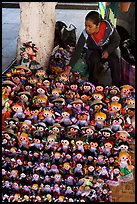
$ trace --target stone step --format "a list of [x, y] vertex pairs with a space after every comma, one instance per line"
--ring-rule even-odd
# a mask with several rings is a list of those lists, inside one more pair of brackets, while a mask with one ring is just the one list
[[[97, 10], [98, 8], [98, 2], [84, 2], [80, 3], [79, 1], [79, 3], [75, 2], [58, 2], [57, 7], [56, 5], [56, 9], [74, 9], [89, 10]], [[2, 8], [19, 8], [19, 2], [2, 2]]]

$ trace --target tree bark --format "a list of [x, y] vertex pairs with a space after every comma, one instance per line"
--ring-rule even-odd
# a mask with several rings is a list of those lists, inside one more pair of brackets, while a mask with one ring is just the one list
[[20, 26], [17, 43], [17, 61], [19, 64], [20, 58], [20, 49], [25, 42], [31, 41], [35, 44], [38, 49], [36, 60], [42, 65], [45, 70], [47, 69], [49, 58], [52, 52], [54, 44], [54, 34], [56, 18], [55, 17], [55, 7], [57, 3], [58, 2], [19, 2], [20, 6]]

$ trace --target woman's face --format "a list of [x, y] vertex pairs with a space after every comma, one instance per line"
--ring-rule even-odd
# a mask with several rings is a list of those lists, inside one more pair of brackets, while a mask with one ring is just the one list
[[86, 30], [88, 34], [93, 34], [97, 32], [98, 32], [99, 25], [100, 23], [97, 25], [93, 23], [93, 21], [88, 19], [88, 20], [85, 21], [85, 30]]

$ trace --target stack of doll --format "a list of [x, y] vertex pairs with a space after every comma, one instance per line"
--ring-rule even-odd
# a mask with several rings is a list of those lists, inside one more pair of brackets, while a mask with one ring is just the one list
[[15, 67], [7, 73], [7, 77], [2, 83], [2, 201], [5, 202], [104, 202], [112, 202], [110, 186], [118, 186], [122, 182], [128, 182], [134, 179], [133, 174], [134, 168], [131, 156], [133, 152], [131, 145], [135, 143], [135, 88], [129, 85], [124, 85], [120, 87], [99, 85], [95, 86], [91, 83], [82, 79], [80, 73], [76, 73], [68, 75], [62, 73], [51, 77], [47, 73], [32, 56], [36, 54], [35, 44], [24, 43], [27, 60]]

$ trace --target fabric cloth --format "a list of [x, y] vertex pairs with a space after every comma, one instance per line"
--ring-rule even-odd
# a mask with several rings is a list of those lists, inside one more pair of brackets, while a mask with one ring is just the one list
[[120, 61], [121, 67], [121, 76], [122, 84], [128, 84], [134, 87], [135, 87], [135, 66], [130, 64], [125, 60], [121, 57]]

